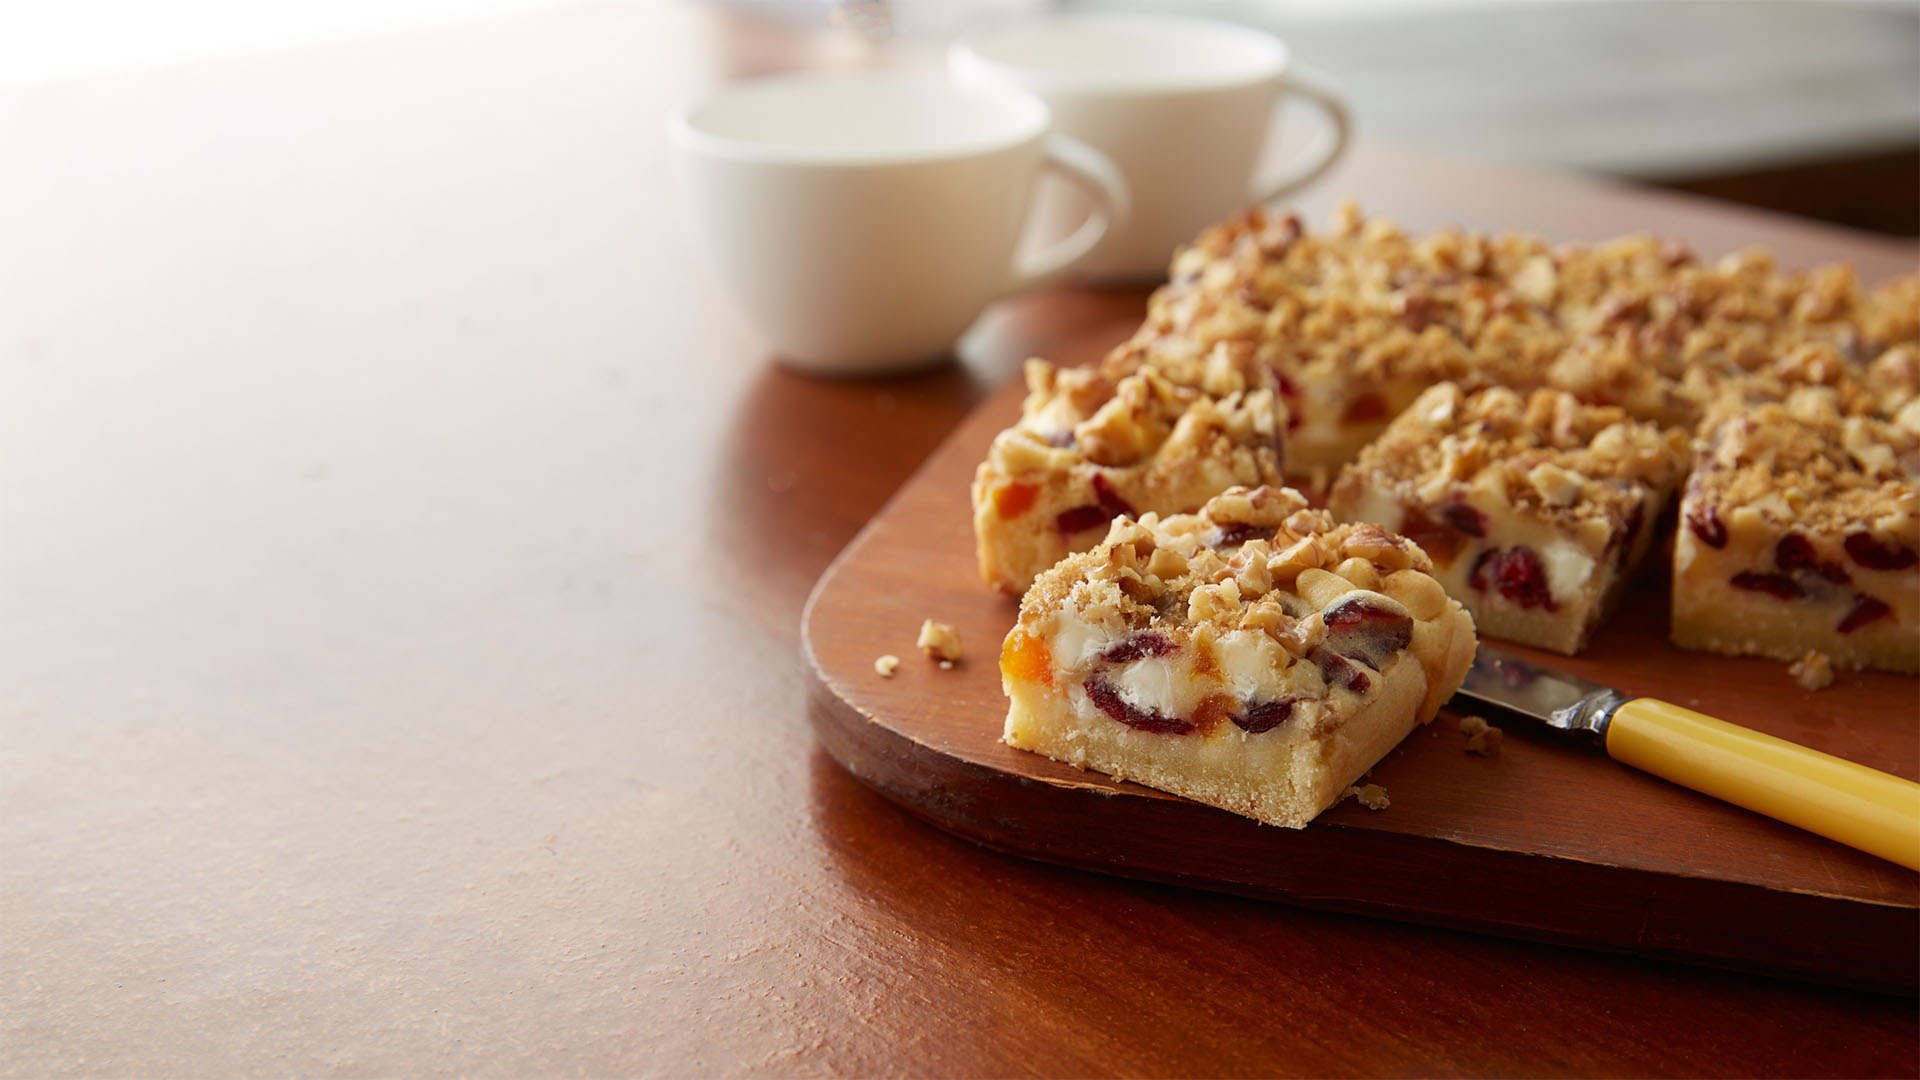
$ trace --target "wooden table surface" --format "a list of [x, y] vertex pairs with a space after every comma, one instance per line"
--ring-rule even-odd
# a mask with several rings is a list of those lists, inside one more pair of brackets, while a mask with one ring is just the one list
[[[964, 345], [961, 363], [907, 379], [822, 383], [774, 368], [701, 272], [672, 200], [661, 113], [704, 83], [776, 62], [779, 41], [683, 5], [624, 5], [8, 93], [0, 98], [0, 957], [0, 1071], [8, 1075], [815, 1074], [1913, 1074], [1920, 1065], [1915, 1002], [1333, 915], [1056, 869], [990, 853], [922, 825], [843, 774], [810, 739], [796, 624], [820, 570], [944, 434], [1030, 351], [1138, 318], [1141, 292], [1064, 288], [1001, 306]], [[1418, 228], [1452, 221], [1588, 240], [1640, 224], [1693, 238], [1705, 252], [1736, 247], [1754, 219], [1710, 205], [1435, 160], [1367, 141], [1308, 204], [1317, 216], [1344, 190]], [[1809, 225], [1789, 235], [1787, 259], [1818, 257], [1835, 236]], [[1882, 245], [1881, 262], [1913, 265], [1912, 248]]]

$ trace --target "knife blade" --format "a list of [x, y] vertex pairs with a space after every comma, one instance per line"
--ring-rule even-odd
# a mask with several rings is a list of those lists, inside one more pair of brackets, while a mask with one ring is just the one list
[[1655, 698], [1636, 697], [1482, 644], [1458, 694], [1510, 711], [1598, 743], [1616, 761], [1914, 869], [1920, 869], [1920, 784]]

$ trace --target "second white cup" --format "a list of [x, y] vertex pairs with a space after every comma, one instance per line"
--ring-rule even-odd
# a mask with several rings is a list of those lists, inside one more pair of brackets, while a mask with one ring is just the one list
[[[1080, 143], [1052, 133], [1047, 107], [1035, 96], [1013, 89], [883, 73], [793, 75], [735, 83], [677, 114], [669, 121], [684, 189], [703, 248], [742, 311], [788, 365], [816, 372], [857, 374], [912, 367], [940, 357], [992, 300], [1051, 279], [1084, 258], [1112, 224], [1124, 223], [1129, 199], [1114, 165]], [[1038, 179], [1046, 167], [1067, 176], [1095, 208], [1086, 224], [1026, 265], [1016, 265], [1016, 253]]]
[[[984, 26], [961, 36], [949, 52], [949, 67], [961, 82], [1019, 87], [1039, 95], [1051, 107], [1056, 128], [1105, 153], [1121, 168], [1133, 199], [1131, 224], [1111, 232], [1076, 272], [1093, 277], [1133, 279], [1162, 276], [1175, 249], [1205, 227], [1247, 206], [1290, 194], [1325, 172], [1346, 146], [1347, 112], [1337, 98], [1294, 72], [1285, 43], [1268, 33], [1228, 23], [1171, 15], [1090, 13], [1050, 16]], [[1301, 162], [1280, 175], [1262, 178], [1253, 175], [1277, 130], [1278, 106], [1291, 94], [1317, 105], [1328, 120], [1324, 134]], [[1087, 217], [1089, 205], [1074, 193], [1056, 188], [1044, 194], [1042, 235], [1057, 235]]]

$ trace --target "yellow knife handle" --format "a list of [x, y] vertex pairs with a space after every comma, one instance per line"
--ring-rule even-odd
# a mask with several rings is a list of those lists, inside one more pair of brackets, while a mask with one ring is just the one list
[[1614, 759], [1692, 789], [1807, 830], [1914, 869], [1920, 869], [1920, 784], [1656, 699], [1638, 698], [1622, 702], [1613, 713], [1606, 730], [1606, 751]]

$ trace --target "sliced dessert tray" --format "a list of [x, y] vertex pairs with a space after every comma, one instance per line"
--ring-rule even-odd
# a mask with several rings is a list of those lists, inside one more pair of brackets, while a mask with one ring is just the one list
[[[1017, 419], [1024, 387], [1014, 383], [990, 398], [933, 454], [822, 576], [806, 608], [802, 636], [815, 679], [810, 714], [822, 746], [861, 781], [938, 827], [992, 848], [1052, 863], [1324, 909], [1905, 993], [1920, 983], [1920, 875], [1903, 867], [1619, 765], [1595, 749], [1524, 721], [1475, 709], [1505, 732], [1498, 754], [1469, 754], [1462, 698], [1390, 752], [1367, 778], [1388, 796], [1381, 810], [1345, 799], [1302, 830], [1279, 828], [1002, 745], [1006, 706], [997, 659], [1018, 603], [981, 585], [970, 522], [968, 483], [996, 433]], [[1843, 671], [1828, 689], [1806, 691], [1779, 661], [1683, 651], [1668, 642], [1668, 593], [1657, 556], [1586, 649], [1571, 659], [1501, 643], [1515, 654], [1636, 695], [1657, 697], [1908, 779], [1920, 778], [1920, 681], [1899, 674]], [[926, 618], [957, 628], [966, 654], [949, 668], [921, 658], [913, 639]], [[1127, 328], [1107, 326], [1052, 351], [1056, 363], [1086, 363], [1116, 344]], [[905, 658], [889, 677], [877, 673], [874, 660], [891, 653]]]

